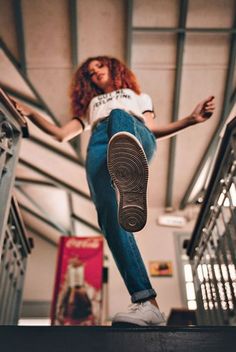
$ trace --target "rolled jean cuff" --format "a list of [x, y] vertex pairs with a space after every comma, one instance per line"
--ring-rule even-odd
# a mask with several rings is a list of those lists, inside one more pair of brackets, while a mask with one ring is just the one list
[[132, 294], [131, 299], [132, 303], [134, 303], [147, 300], [153, 298], [155, 298], [157, 294], [156, 293], [154, 289], [148, 289], [143, 291], [135, 292], [136, 293]]

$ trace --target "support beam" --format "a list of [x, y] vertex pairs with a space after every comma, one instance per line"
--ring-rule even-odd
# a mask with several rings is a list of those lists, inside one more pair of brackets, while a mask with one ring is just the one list
[[72, 63], [73, 71], [75, 71], [78, 65], [78, 34], [77, 15], [77, 0], [69, 0], [68, 4], [69, 8], [70, 29], [70, 35], [71, 41], [70, 39], [71, 45], [71, 59]]
[[[222, 128], [227, 117], [231, 99], [233, 94], [233, 83], [234, 73], [236, 65], [236, 33], [233, 33], [231, 37], [229, 55], [227, 72], [225, 85], [223, 102], [221, 114], [221, 117], [219, 121], [218, 127], [219, 131]], [[234, 29], [236, 29], [236, 14], [235, 12]]]
[[25, 47], [24, 28], [23, 22], [22, 11], [22, 4], [21, 0], [14, 0], [12, 4], [13, 6], [13, 10], [15, 21], [15, 26], [17, 42], [17, 46], [19, 55], [20, 66], [22, 71], [26, 74], [26, 64]]
[[80, 222], [85, 225], [99, 233], [101, 233], [101, 229], [98, 227], [94, 225], [83, 219], [79, 216], [75, 214], [72, 214], [72, 219], [73, 217], [76, 221]]
[[48, 225], [60, 233], [66, 236], [68, 236], [68, 231], [64, 229], [64, 228], [57, 224], [56, 224], [50, 220], [43, 216], [39, 214], [33, 210], [26, 206], [21, 203], [19, 203], [19, 208], [28, 213], [34, 217], [38, 220], [39, 220]]
[[15, 186], [19, 186], [27, 184], [31, 185], [46, 186], [52, 187], [55, 188], [56, 186], [55, 184], [47, 181], [33, 179], [29, 178], [21, 177], [16, 177], [15, 182]]
[[10, 95], [19, 100], [21, 100], [30, 105], [38, 109], [44, 109], [44, 107], [40, 102], [29, 97], [25, 95], [20, 92], [14, 90], [14, 88], [7, 86], [1, 83], [1, 88]]
[[30, 225], [29, 226], [25, 220], [24, 223], [25, 221], [25, 225], [28, 231], [32, 232], [32, 233], [41, 239], [52, 245], [54, 246], [52, 247], [57, 247], [57, 243], [56, 243], [47, 237], [39, 231]]
[[[17, 187], [18, 190], [31, 202], [33, 206], [37, 207], [37, 208], [40, 212], [44, 214], [44, 216], [40, 218], [40, 220], [44, 219], [54, 225], [56, 229], [58, 228], [59, 230], [67, 235], [71, 235], [75, 234], [75, 229], [74, 220], [78, 221], [89, 227], [97, 232], [101, 233], [101, 232], [100, 228], [95, 226], [77, 215], [74, 214], [74, 211], [73, 207], [71, 194], [69, 192], [68, 197], [69, 205], [70, 209], [71, 227], [70, 231], [68, 231], [64, 229], [54, 221], [51, 220], [37, 202], [35, 202], [29, 194], [20, 187]], [[34, 214], [32, 212], [31, 215], [40, 216], [35, 211]], [[24, 210], [33, 212], [32, 210], [28, 208], [26, 209], [22, 209]], [[21, 203], [21, 207], [23, 208], [24, 207]]]
[[233, 106], [236, 102], [236, 88], [235, 88], [233, 93], [231, 97], [231, 106], [232, 104], [231, 108], [231, 110]]
[[[172, 115], [172, 122], [178, 121], [179, 111], [179, 106], [181, 86], [183, 60], [183, 58], [185, 39], [185, 32], [178, 32], [177, 45], [176, 70], [175, 82], [174, 91], [174, 97]], [[173, 189], [174, 177], [175, 156], [176, 146], [176, 137], [172, 137], [170, 140], [169, 152], [168, 175], [167, 182], [166, 199], [165, 204], [166, 208], [172, 208]], [[186, 24], [187, 15], [188, 7], [188, 0], [182, 0], [181, 3], [179, 21], [179, 27], [185, 28]]]
[[51, 151], [56, 154], [60, 156], [66, 160], [68, 160], [84, 168], [84, 164], [83, 163], [79, 158], [78, 156], [74, 156], [65, 152], [65, 151], [57, 149], [57, 148], [50, 144], [44, 141], [43, 141], [35, 136], [30, 136], [30, 141], [46, 149]]
[[126, 63], [130, 68], [131, 64], [131, 51], [132, 45], [132, 30], [133, 12], [133, 0], [128, 0], [125, 2], [126, 10], [126, 33]]
[[17, 188], [22, 195], [35, 207], [36, 207], [41, 214], [43, 214], [43, 218], [45, 219], [52, 224], [60, 231], [61, 231], [67, 235], [69, 235], [70, 234], [68, 230], [64, 229], [61, 225], [54, 221], [52, 219], [44, 209], [40, 206], [38, 202], [33, 199], [25, 190], [20, 187]]
[[45, 177], [49, 180], [51, 181], [60, 188], [66, 189], [68, 191], [74, 193], [79, 196], [80, 196], [85, 199], [90, 200], [90, 196], [65, 182], [58, 178], [46, 172], [32, 164], [28, 162], [21, 158], [19, 160], [20, 164]]
[[[77, 8], [77, 1], [80, 1], [78, 0], [69, 0], [68, 4], [68, 8], [70, 24], [70, 33], [71, 53], [72, 73], [74, 73], [78, 67], [79, 58], [78, 57], [78, 42], [79, 44], [78, 37], [78, 29]], [[82, 163], [81, 148], [81, 138], [82, 137], [78, 136], [70, 142], [73, 147], [76, 151], [80, 160], [81, 160]]]
[[52, 119], [57, 126], [59, 126], [59, 123], [56, 117], [55, 116], [44, 101], [31, 82], [22, 69], [20, 64], [14, 57], [10, 51], [7, 46], [1, 38], [0, 39], [0, 46], [3, 50], [5, 54], [8, 58], [12, 64], [16, 69], [27, 85], [29, 87], [36, 98], [47, 113]]
[[234, 34], [236, 33], [236, 29], [232, 28], [210, 28], [206, 27], [202, 28], [201, 27], [193, 28], [190, 27], [186, 28], [179, 26], [178, 28], [168, 27], [133, 27], [133, 31], [139, 33], [143, 33], [147, 32], [154, 33], [178, 33], [176, 34], [182, 33], [186, 34], [187, 33], [209, 34]]
[[74, 219], [72, 215], [74, 212], [73, 199], [71, 193], [67, 193], [68, 197], [68, 203], [70, 215], [70, 222], [71, 224], [70, 229], [71, 235], [75, 234], [75, 223]]

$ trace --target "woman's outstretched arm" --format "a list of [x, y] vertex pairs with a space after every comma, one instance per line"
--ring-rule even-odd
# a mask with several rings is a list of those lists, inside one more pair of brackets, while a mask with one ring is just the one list
[[52, 123], [48, 121], [41, 115], [34, 110], [23, 104], [15, 101], [13, 101], [14, 104], [17, 110], [22, 114], [27, 117], [38, 127], [43, 131], [48, 134], [55, 138], [56, 140], [60, 142], [64, 142], [69, 140], [82, 133], [83, 131], [83, 126], [81, 122], [77, 119], [74, 119], [70, 121], [63, 126], [57, 126]]
[[154, 124], [153, 117], [152, 113], [146, 113], [145, 118], [147, 126], [154, 134], [156, 138], [163, 138], [170, 137], [182, 130], [193, 125], [204, 122], [209, 119], [212, 115], [215, 109], [214, 96], [211, 96], [197, 104], [192, 113], [188, 116], [184, 118], [174, 122], [168, 124], [164, 126], [157, 126]]

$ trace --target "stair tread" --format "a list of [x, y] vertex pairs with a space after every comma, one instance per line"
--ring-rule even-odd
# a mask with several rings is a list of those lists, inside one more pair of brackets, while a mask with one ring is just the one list
[[0, 326], [0, 334], [1, 348], [6, 347], [5, 351], [11, 351], [38, 352], [43, 350], [45, 352], [71, 352], [77, 350], [85, 352], [99, 351], [116, 352], [120, 351], [131, 352], [145, 351], [152, 352], [174, 352], [196, 351], [207, 352], [219, 352], [224, 351], [231, 352], [235, 351], [236, 335], [236, 327], [232, 326], [189, 326], [140, 327], [130, 327], [126, 328], [105, 326], [95, 326], [91, 327], [71, 326], [64, 327], [60, 326]]

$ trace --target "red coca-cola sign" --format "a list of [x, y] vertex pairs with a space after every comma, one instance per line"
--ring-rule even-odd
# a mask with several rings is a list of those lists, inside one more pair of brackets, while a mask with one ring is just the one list
[[68, 237], [62, 236], [60, 240], [58, 255], [56, 275], [51, 313], [51, 321], [52, 325], [82, 325], [87, 326], [100, 324], [101, 320], [102, 284], [103, 252], [103, 241], [102, 237]]

